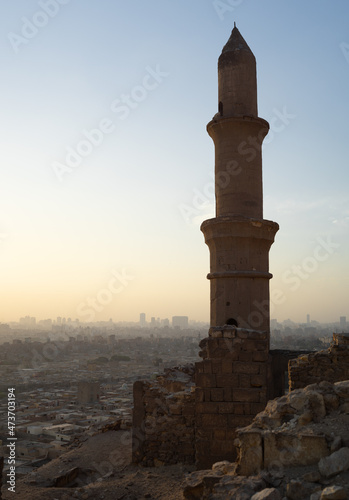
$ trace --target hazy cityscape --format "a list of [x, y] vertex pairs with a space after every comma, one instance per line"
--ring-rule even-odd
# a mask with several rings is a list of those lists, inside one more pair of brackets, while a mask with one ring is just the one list
[[[12, 386], [16, 387], [17, 407], [17, 432], [21, 439], [18, 448], [17, 474], [28, 473], [46, 461], [57, 457], [68, 449], [82, 434], [91, 435], [109, 425], [118, 425], [122, 430], [131, 428], [133, 402], [132, 387], [136, 380], [153, 380], [156, 376], [173, 367], [199, 361], [199, 341], [207, 336], [208, 324], [191, 321], [187, 316], [175, 316], [170, 319], [151, 318], [148, 322], [145, 313], [140, 313], [138, 322], [130, 323], [115, 323], [111, 321], [81, 324], [76, 320], [61, 317], [37, 321], [34, 317], [26, 316], [8, 324], [0, 324], [1, 345], [0, 356], [0, 411], [1, 415], [0, 439], [6, 440], [7, 422], [5, 416], [7, 409], [7, 389]], [[320, 350], [329, 346], [333, 332], [345, 331], [347, 325], [345, 316], [332, 324], [322, 324], [312, 320], [308, 317], [301, 325], [288, 320], [278, 323], [276, 319], [271, 320], [271, 349]]]

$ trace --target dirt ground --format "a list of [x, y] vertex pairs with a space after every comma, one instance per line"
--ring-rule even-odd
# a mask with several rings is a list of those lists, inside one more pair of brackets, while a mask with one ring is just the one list
[[[145, 498], [175, 500], [182, 499], [182, 483], [186, 474], [194, 470], [194, 466], [184, 466], [180, 464], [171, 466], [147, 468], [131, 465], [131, 431], [110, 431], [90, 437], [78, 447], [21, 478], [16, 478], [16, 495], [7, 490], [8, 485], [4, 484], [2, 488], [2, 499], [7, 500], [67, 500], [73, 499], [89, 500], [139, 500]], [[77, 472], [77, 477], [71, 480], [68, 485], [56, 487], [58, 481], [64, 485], [65, 475], [70, 470], [72, 478]]]

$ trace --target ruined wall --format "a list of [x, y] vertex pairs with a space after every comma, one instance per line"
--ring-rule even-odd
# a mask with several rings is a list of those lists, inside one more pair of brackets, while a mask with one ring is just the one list
[[290, 391], [299, 388], [303, 388], [309, 384], [318, 383], [324, 380], [331, 382], [341, 381], [349, 379], [349, 334], [337, 334], [333, 333], [333, 341], [330, 347], [326, 350], [310, 353], [289, 361], [289, 387]]
[[1, 488], [2, 490], [3, 478], [3, 473], [4, 461], [4, 457], [0, 456], [0, 500], [2, 499]]
[[139, 381], [134, 384], [134, 400], [132, 450], [133, 462], [148, 466], [158, 466], [166, 464], [187, 463], [194, 463], [195, 457], [195, 403], [193, 387], [194, 365], [185, 368], [167, 370], [163, 376], [159, 376], [155, 381]]
[[196, 363], [196, 375], [195, 404], [196, 464], [198, 468], [206, 468], [219, 461], [226, 460], [233, 461], [236, 457], [236, 449], [234, 442], [236, 435], [236, 428], [250, 424], [254, 416], [265, 408], [267, 397], [268, 359], [268, 334], [264, 332], [243, 329], [226, 325], [222, 327], [214, 327], [210, 329], [208, 338], [201, 341], [200, 345], [203, 349], [201, 356], [205, 359], [201, 362]]

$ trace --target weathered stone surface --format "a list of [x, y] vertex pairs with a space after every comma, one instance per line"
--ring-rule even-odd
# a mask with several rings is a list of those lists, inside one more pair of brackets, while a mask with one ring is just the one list
[[311, 411], [312, 412], [314, 421], [317, 421], [322, 418], [326, 415], [326, 409], [323, 396], [318, 392], [314, 390], [310, 391], [306, 391], [306, 395], [308, 400], [308, 404]]
[[214, 485], [221, 480], [223, 475], [221, 472], [217, 472], [206, 470], [192, 473], [186, 478], [183, 493], [184, 498], [188, 500], [202, 500], [203, 498], [207, 498], [207, 496], [212, 490]]
[[236, 463], [234, 463], [227, 461], [223, 461], [219, 462], [216, 462], [212, 467], [212, 471], [216, 473], [226, 474], [231, 473], [235, 473], [236, 467]]
[[333, 440], [330, 446], [330, 449], [331, 453], [335, 453], [334, 452], [339, 450], [342, 446], [342, 440], [341, 436], [336, 436]]
[[[289, 385], [290, 391], [299, 388], [303, 388], [310, 384], [317, 382], [322, 383], [324, 382], [328, 384], [340, 381], [347, 381], [349, 378], [349, 352], [348, 345], [338, 345], [345, 340], [338, 334], [334, 334], [334, 340], [329, 349], [301, 356], [295, 359], [289, 360]], [[347, 398], [349, 394], [349, 387], [345, 384], [337, 389], [342, 395], [339, 397]], [[335, 399], [330, 400], [323, 395], [327, 411], [332, 404], [336, 405]], [[323, 385], [324, 393], [329, 388]]]
[[349, 448], [345, 447], [333, 453], [329, 456], [321, 459], [318, 465], [319, 470], [322, 476], [328, 478], [349, 469]]
[[277, 489], [273, 488], [267, 488], [263, 490], [254, 494], [251, 498], [251, 500], [281, 500], [281, 495]]
[[286, 491], [286, 495], [289, 500], [308, 500], [312, 494], [320, 490], [321, 490], [321, 485], [314, 483], [310, 483], [298, 480], [291, 480], [287, 485]]
[[198, 404], [207, 404], [199, 401], [204, 398], [204, 392], [197, 391], [196, 395], [192, 390], [194, 371], [194, 367], [188, 366], [176, 369], [169, 369], [155, 380], [151, 382], [146, 381], [142, 382], [138, 381], [134, 384], [133, 444], [132, 448], [133, 462], [148, 466], [161, 466], [165, 464], [184, 463], [195, 463], [195, 436], [194, 432], [195, 412], [195, 397], [199, 400]]
[[304, 481], [309, 482], [319, 482], [321, 478], [321, 476], [319, 472], [317, 471], [311, 471], [313, 472], [309, 472], [303, 475], [301, 479]]
[[243, 432], [243, 439], [239, 439], [236, 441], [238, 448], [238, 459], [237, 474], [248, 476], [258, 474], [263, 468], [263, 458], [262, 437], [260, 432], [255, 432], [253, 431]]
[[252, 476], [247, 478], [243, 476], [236, 476], [226, 475], [214, 487], [211, 496], [208, 496], [209, 500], [226, 500], [229, 498], [239, 500], [250, 500], [256, 492], [260, 491], [266, 488], [266, 482], [259, 476]]
[[349, 380], [345, 380], [345, 381], [336, 382], [334, 385], [334, 389], [336, 393], [340, 398], [349, 399]]
[[272, 432], [264, 431], [264, 468], [271, 468], [293, 467], [317, 464], [322, 457], [326, 457], [329, 453], [326, 438], [323, 436], [295, 434], [280, 432]]
[[346, 492], [344, 488], [339, 486], [334, 485], [332, 486], [326, 487], [322, 492], [320, 499], [323, 500], [346, 500], [348, 497]]

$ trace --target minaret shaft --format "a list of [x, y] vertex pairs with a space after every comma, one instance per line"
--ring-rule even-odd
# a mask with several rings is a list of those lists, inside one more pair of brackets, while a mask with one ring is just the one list
[[263, 219], [262, 162], [262, 142], [269, 129], [269, 124], [257, 115], [256, 61], [254, 56], [238, 30], [234, 28], [231, 36], [224, 48], [218, 62], [219, 96], [219, 111], [207, 126], [207, 130], [215, 144], [215, 174], [216, 218], [203, 222], [201, 228], [210, 251], [210, 272], [207, 276], [211, 283], [211, 326], [221, 326], [225, 324], [234, 324], [240, 327], [258, 330], [269, 331], [269, 281], [272, 276], [269, 272], [269, 250], [278, 229], [278, 224]]

